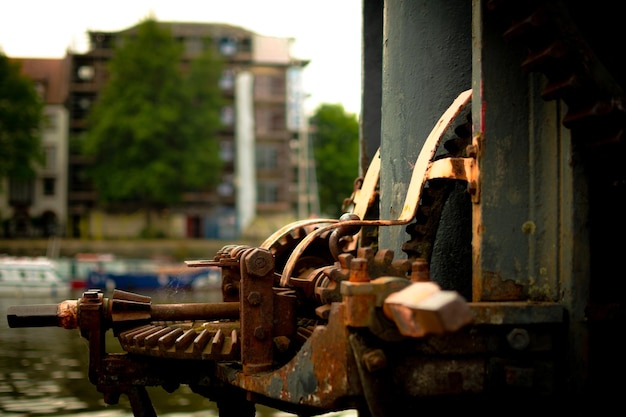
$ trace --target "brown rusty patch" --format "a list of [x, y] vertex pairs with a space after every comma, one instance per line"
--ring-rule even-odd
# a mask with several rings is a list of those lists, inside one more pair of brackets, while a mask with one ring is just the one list
[[76, 300], [67, 300], [58, 304], [57, 310], [57, 314], [59, 322], [59, 326], [68, 329], [76, 329], [78, 326], [78, 308]]
[[488, 301], [508, 301], [523, 300], [523, 286], [512, 280], [503, 280], [500, 275], [494, 272], [485, 271], [482, 275], [483, 284], [482, 289], [481, 300]]
[[224, 366], [218, 367], [217, 372], [219, 377], [247, 391], [258, 393], [267, 397], [303, 406], [309, 406], [331, 410], [337, 408], [344, 400], [358, 393], [358, 386], [353, 386], [348, 377], [351, 373], [348, 359], [351, 355], [348, 345], [346, 329], [344, 325], [344, 315], [343, 306], [339, 303], [333, 303], [329, 321], [327, 326], [318, 326], [295, 357], [291, 361], [280, 368], [269, 372], [260, 372], [247, 375], [238, 370]]

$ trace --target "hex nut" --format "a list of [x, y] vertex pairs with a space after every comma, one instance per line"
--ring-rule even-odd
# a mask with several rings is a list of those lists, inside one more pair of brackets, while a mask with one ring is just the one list
[[261, 340], [265, 339], [266, 335], [266, 333], [262, 326], [257, 326], [254, 330], [253, 334], [256, 339]]
[[385, 353], [380, 349], [375, 349], [365, 352], [362, 356], [362, 360], [366, 368], [370, 372], [375, 372], [379, 370], [383, 369], [387, 367], [387, 361]]
[[255, 306], [259, 305], [261, 303], [262, 297], [262, 296], [259, 292], [255, 291], [251, 291], [248, 295], [247, 299], [250, 305]]
[[244, 260], [248, 274], [258, 277], [263, 277], [273, 270], [274, 266], [274, 260], [272, 254], [268, 251], [257, 248], [253, 248], [250, 252], [243, 255], [245, 259]]
[[530, 342], [530, 335], [526, 329], [519, 328], [515, 328], [510, 331], [506, 337], [509, 344], [512, 348], [519, 351], [524, 350], [529, 346]]

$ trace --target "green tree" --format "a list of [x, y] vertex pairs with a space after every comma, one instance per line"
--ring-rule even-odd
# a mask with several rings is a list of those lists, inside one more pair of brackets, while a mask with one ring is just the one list
[[313, 139], [313, 148], [321, 211], [328, 216], [339, 217], [342, 213], [342, 206], [343, 200], [352, 194], [355, 180], [359, 174], [359, 144], [358, 140], [359, 132], [358, 120], [355, 114], [347, 113], [341, 104], [322, 104], [316, 110], [311, 120], [311, 124], [315, 132]]
[[44, 163], [44, 157], [41, 144], [40, 128], [44, 120], [43, 111], [43, 102], [36, 90], [33, 81], [21, 74], [19, 62], [9, 60], [7, 56], [0, 52], [0, 179], [9, 177], [24, 181], [32, 179], [35, 174], [36, 167]]
[[208, 52], [197, 59], [185, 74], [181, 68], [182, 46], [176, 42], [168, 28], [149, 18], [139, 24], [135, 33], [128, 34], [115, 50], [109, 66], [109, 79], [89, 117], [89, 129], [85, 139], [84, 152], [95, 159], [89, 173], [98, 194], [99, 203], [105, 207], [142, 207], [149, 216], [150, 210], [172, 206], [179, 203], [184, 192], [213, 186], [218, 182], [221, 165], [217, 150], [216, 133], [219, 126], [219, 96], [218, 79], [222, 65]]

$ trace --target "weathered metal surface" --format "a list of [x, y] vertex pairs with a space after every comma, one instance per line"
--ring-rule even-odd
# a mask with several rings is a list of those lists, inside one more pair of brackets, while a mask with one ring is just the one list
[[469, 305], [472, 310], [475, 323], [482, 324], [504, 325], [515, 324], [529, 324], [564, 323], [566, 310], [563, 305], [558, 303], [540, 302], [472, 302]]
[[295, 404], [315, 407], [328, 410], [342, 409], [350, 405], [349, 400], [359, 394], [358, 381], [352, 379], [354, 371], [347, 339], [348, 329], [343, 325], [344, 317], [344, 308], [341, 303], [333, 304], [327, 326], [316, 326], [312, 333], [292, 360], [281, 367], [270, 372], [259, 372], [249, 376], [235, 366], [226, 363], [218, 365], [217, 374], [220, 378], [248, 391]]
[[[144, 387], [158, 384], [169, 390], [186, 383], [197, 393], [222, 402], [220, 410], [235, 410], [246, 416], [255, 415], [248, 402], [257, 402], [306, 416], [354, 407], [376, 417], [424, 412], [426, 403], [462, 411], [503, 398], [526, 410], [548, 397], [564, 408], [591, 374], [594, 393], [616, 392], [597, 370], [597, 364], [620, 370], [619, 344], [612, 339], [623, 320], [623, 305], [618, 298], [624, 284], [613, 279], [620, 248], [605, 238], [621, 214], [624, 178], [621, 164], [625, 108], [614, 84], [577, 33], [566, 11], [577, 11], [571, 2], [473, 1], [472, 6], [473, 32], [464, 39], [472, 49], [472, 66], [467, 61], [447, 72], [465, 71], [461, 79], [473, 78], [472, 90], [464, 91], [436, 122], [413, 164], [390, 154], [420, 141], [393, 129], [402, 145], [382, 146], [347, 203], [352, 211], [339, 219], [307, 219], [289, 224], [269, 236], [260, 246], [226, 245], [211, 259], [187, 262], [190, 267], [212, 265], [222, 269], [222, 303], [157, 305], [141, 295], [118, 292], [110, 299], [89, 290], [80, 299], [51, 306], [14, 307], [8, 313], [10, 327], [60, 326], [80, 329], [90, 348], [90, 378], [109, 404], [128, 394], [136, 415], [155, 415]], [[377, 238], [364, 245], [360, 235], [366, 227], [377, 232], [404, 225], [409, 238], [394, 243], [408, 256], [397, 260], [392, 249], [379, 247]], [[452, 216], [466, 222], [471, 237], [446, 223], [451, 198], [459, 189], [465, 198]], [[456, 253], [434, 248], [437, 242], [458, 240], [470, 247], [469, 266]], [[594, 200], [594, 267], [589, 266], [591, 243], [587, 243], [587, 199]], [[104, 349], [104, 332], [112, 328], [126, 354], [109, 354]], [[385, 213], [396, 213], [387, 221], [372, 207], [381, 195], [383, 203], [405, 197], [402, 207], [384, 207]], [[434, 13], [454, 11], [453, 23], [469, 16], [435, 2], [420, 11]], [[407, 193], [397, 193], [405, 184], [378, 189], [396, 178], [396, 169], [410, 177]], [[527, 55], [522, 61], [502, 39], [526, 46]], [[462, 265], [451, 278], [448, 269], [432, 268], [435, 254], [441, 264]], [[383, 109], [386, 121], [407, 116], [405, 112]], [[400, 8], [415, 5], [388, 5], [387, 16], [402, 16]], [[525, 75], [518, 70], [543, 72], [545, 79]], [[387, 105], [413, 101], [417, 95], [409, 99], [394, 97]], [[431, 75], [416, 74], [421, 83], [429, 83]], [[590, 270], [599, 271], [591, 287]], [[604, 357], [605, 342], [613, 356]], [[401, 22], [414, 28], [414, 20]]]
[[274, 258], [268, 250], [253, 247], [242, 254], [241, 265], [241, 287], [240, 291], [241, 299], [241, 362], [244, 374], [251, 374], [270, 369], [273, 363], [273, 343], [274, 331], [273, 327], [274, 313], [273, 285], [274, 273]]
[[466, 90], [459, 95], [437, 122], [426, 140], [412, 169], [412, 175], [401, 213], [397, 219], [387, 220], [346, 220], [325, 226], [309, 234], [294, 248], [281, 275], [280, 286], [289, 286], [289, 279], [293, 274], [296, 263], [299, 258], [313, 241], [323, 233], [339, 228], [374, 226], [395, 226], [407, 224], [414, 219], [426, 180], [428, 170], [443, 137], [462, 110], [471, 102], [472, 90]]

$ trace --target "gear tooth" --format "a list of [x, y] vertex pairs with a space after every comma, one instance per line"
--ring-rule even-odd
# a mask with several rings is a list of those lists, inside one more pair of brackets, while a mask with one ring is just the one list
[[406, 259], [397, 259], [399, 260], [394, 260], [391, 264], [393, 270], [396, 271], [397, 275], [398, 275], [409, 278], [408, 277], [411, 271], [412, 262], [410, 260]]
[[318, 237], [325, 240], [329, 239], [329, 238], [332, 233], [332, 231], [330, 230], [328, 230], [324, 232]]
[[[295, 240], [305, 237], [310, 231], [308, 231], [304, 228], [303, 227], [299, 227], [295, 229], [294, 229], [291, 235], [291, 237]], [[314, 229], [310, 230], [313, 231], [313, 230]]]
[[339, 262], [342, 268], [349, 269], [350, 265], [351, 262], [354, 257], [353, 255], [346, 253], [339, 255]]
[[240, 351], [239, 332], [235, 329], [234, 328], [231, 332], [231, 336], [230, 345], [231, 349], [230, 349], [232, 354], [236, 354]]
[[291, 245], [296, 241], [298, 237], [293, 235], [298, 233], [295, 230], [293, 234], [288, 234], [283, 237], [280, 242], [284, 245], [287, 246], [287, 245]]
[[177, 338], [175, 342], [175, 345], [176, 351], [182, 351], [186, 350], [196, 337], [198, 333], [193, 329], [191, 329], [185, 333]]
[[375, 257], [375, 261], [378, 265], [383, 266], [391, 265], [393, 261], [394, 255], [394, 251], [389, 249], [381, 249], [376, 253]]
[[375, 257], [374, 249], [370, 247], [362, 247], [357, 249], [357, 256], [358, 258], [371, 259]]

